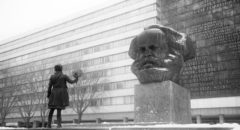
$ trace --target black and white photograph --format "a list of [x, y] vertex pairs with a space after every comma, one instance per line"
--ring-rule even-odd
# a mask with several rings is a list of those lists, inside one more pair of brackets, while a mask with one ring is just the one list
[[10, 129], [15, 130], [49, 130], [53, 129], [72, 130], [183, 130], [240, 130], [240, 0], [0, 0], [0, 130]]

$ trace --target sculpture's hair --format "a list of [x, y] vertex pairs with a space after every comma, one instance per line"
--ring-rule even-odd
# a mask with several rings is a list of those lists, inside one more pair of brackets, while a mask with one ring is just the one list
[[[186, 61], [195, 57], [196, 53], [196, 45], [195, 41], [193, 41], [190, 37], [183, 33], [180, 33], [173, 29], [168, 27], [166, 27], [159, 25], [152, 25], [145, 28], [144, 27], [144, 31], [154, 29], [158, 29], [162, 31], [166, 36], [167, 40], [167, 43], [169, 47], [174, 49], [181, 53], [183, 55], [184, 61]], [[137, 37], [136, 37], [132, 40], [129, 51], [129, 56], [134, 59], [135, 59], [134, 51], [135, 45], [137, 41], [136, 40]]]

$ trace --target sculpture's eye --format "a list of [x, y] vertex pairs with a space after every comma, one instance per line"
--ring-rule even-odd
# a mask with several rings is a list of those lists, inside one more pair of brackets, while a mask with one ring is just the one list
[[156, 50], [156, 46], [152, 45], [148, 47], [150, 48], [149, 49], [153, 51]]
[[140, 52], [145, 52], [146, 50], [146, 48], [145, 47], [141, 47], [139, 48]]

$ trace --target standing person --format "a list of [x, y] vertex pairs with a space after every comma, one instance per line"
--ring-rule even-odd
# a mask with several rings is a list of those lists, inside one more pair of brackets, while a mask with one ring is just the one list
[[49, 83], [48, 92], [47, 96], [49, 99], [49, 101], [48, 106], [50, 110], [48, 118], [48, 128], [51, 128], [52, 118], [53, 114], [55, 109], [57, 109], [57, 127], [60, 128], [61, 126], [61, 110], [65, 109], [66, 106], [69, 106], [69, 97], [67, 87], [67, 82], [72, 84], [77, 82], [78, 80], [78, 75], [76, 74], [72, 75], [76, 78], [73, 80], [72, 80], [66, 75], [62, 73], [62, 65], [58, 64], [59, 65], [55, 65], [54, 70], [55, 68], [55, 74], [51, 75]]

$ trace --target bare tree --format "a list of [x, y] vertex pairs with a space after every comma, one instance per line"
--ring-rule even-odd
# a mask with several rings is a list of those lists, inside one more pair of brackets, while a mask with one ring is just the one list
[[30, 82], [24, 86], [25, 87], [21, 89], [22, 91], [21, 90], [21, 95], [18, 96], [18, 109], [22, 119], [23, 119], [25, 123], [27, 128], [31, 127], [30, 126], [30, 122], [31, 120], [34, 116], [36, 112], [38, 104], [39, 104], [37, 100], [37, 94], [36, 96], [37, 91], [37, 88], [32, 84], [34, 83]]
[[50, 70], [44, 70], [46, 71], [40, 71], [37, 77], [39, 77], [40, 81], [41, 82], [34, 84], [36, 85], [38, 89], [37, 98], [39, 104], [38, 105], [38, 109], [39, 107], [40, 114], [42, 125], [43, 128], [46, 120], [48, 107], [47, 109], [47, 101], [48, 103], [47, 96], [47, 82], [45, 81], [47, 78], [49, 74], [49, 72], [48, 71]]
[[[48, 107], [47, 109], [47, 92], [45, 91], [41, 91], [43, 92], [39, 92], [35, 95], [37, 96], [36, 98], [38, 99], [36, 99], [39, 104], [38, 105], [38, 111], [39, 109], [42, 125], [43, 128], [46, 120]], [[39, 85], [39, 86], [42, 90], [46, 90], [46, 85], [42, 84]]]
[[13, 95], [13, 93], [4, 91], [5, 90], [1, 90], [0, 105], [0, 110], [1, 124], [3, 125], [5, 124], [5, 120], [8, 115], [13, 111], [13, 108], [16, 103], [16, 96]]
[[99, 88], [99, 79], [101, 79], [97, 76], [96, 76], [89, 79], [80, 79], [80, 81], [78, 83], [74, 84], [72, 88], [70, 90], [70, 94], [72, 101], [72, 105], [71, 105], [73, 110], [77, 113], [78, 117], [78, 119], [77, 123], [81, 123], [83, 114], [90, 105], [97, 104], [97, 98], [98, 98], [102, 95], [101, 92], [98, 92], [97, 85]]
[[1, 88], [0, 93], [0, 114], [1, 124], [4, 125], [5, 125], [5, 120], [8, 115], [12, 112], [14, 107], [16, 103], [16, 99], [17, 99], [15, 95], [16, 91], [16, 82], [13, 81], [12, 78], [8, 78], [8, 80], [3, 80], [6, 82], [3, 82], [3, 88]]

